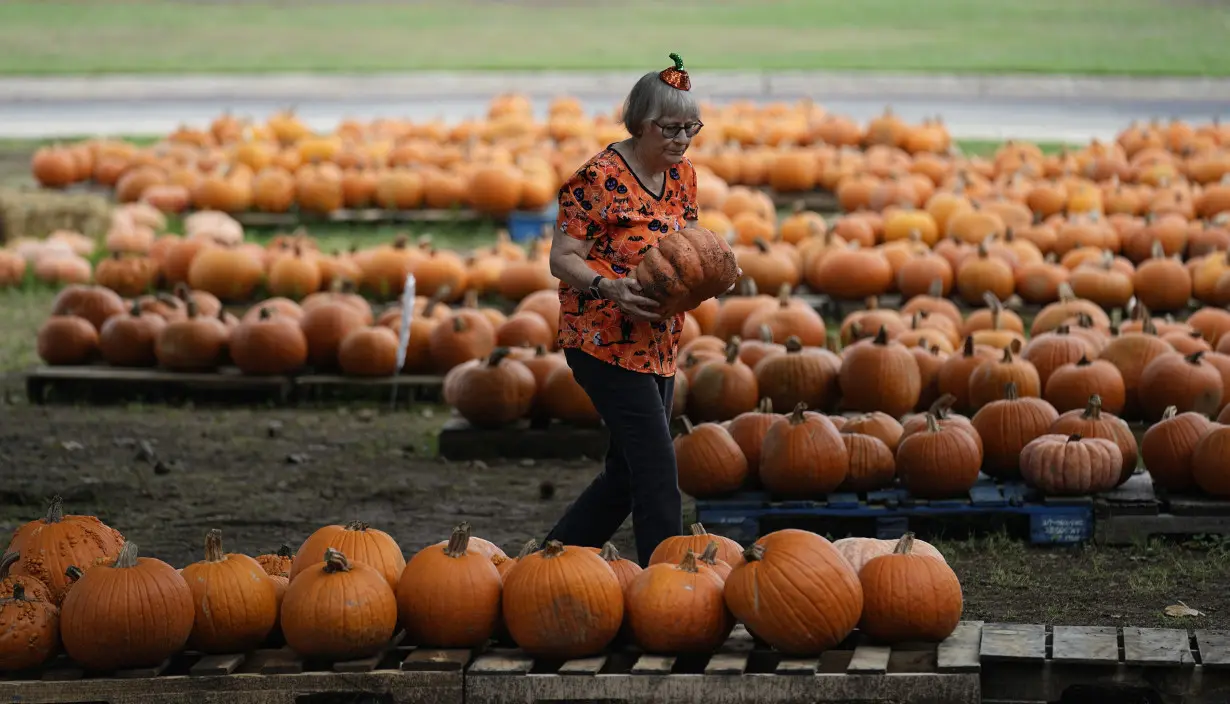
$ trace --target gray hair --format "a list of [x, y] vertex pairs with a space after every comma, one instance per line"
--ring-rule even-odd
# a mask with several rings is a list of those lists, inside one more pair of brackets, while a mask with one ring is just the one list
[[667, 116], [699, 119], [700, 115], [699, 107], [690, 92], [680, 90], [668, 84], [659, 77], [659, 72], [653, 71], [643, 75], [632, 88], [623, 105], [622, 114], [623, 124], [632, 136], [639, 137], [645, 121]]

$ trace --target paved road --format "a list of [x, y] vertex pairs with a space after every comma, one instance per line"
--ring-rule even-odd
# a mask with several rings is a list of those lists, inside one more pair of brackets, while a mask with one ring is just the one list
[[[550, 94], [578, 94], [589, 111], [612, 110], [632, 78], [624, 74], [592, 75], [564, 74], [443, 76], [415, 74], [382, 76], [191, 77], [187, 78], [112, 77], [88, 79], [0, 79], [0, 137], [48, 137], [90, 134], [162, 134], [182, 123], [201, 126], [223, 109], [261, 119], [283, 106], [295, 105], [303, 118], [315, 129], [328, 129], [345, 117], [364, 119], [393, 116], [421, 119], [440, 117], [450, 121], [483, 115], [490, 95], [505, 90], [532, 94], [541, 113]], [[971, 139], [1026, 139], [1085, 142], [1092, 138], [1109, 139], [1135, 119], [1175, 117], [1204, 122], [1216, 116], [1230, 121], [1230, 92], [1225, 81], [1142, 81], [1023, 77], [914, 77], [786, 74], [781, 76], [737, 75], [710, 77], [700, 94], [718, 103], [739, 99], [789, 101], [808, 94], [829, 109], [865, 121], [888, 105], [909, 122], [940, 115], [956, 137]]]

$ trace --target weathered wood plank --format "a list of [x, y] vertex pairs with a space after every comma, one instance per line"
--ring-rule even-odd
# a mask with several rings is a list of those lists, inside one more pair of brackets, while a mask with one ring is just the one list
[[510, 651], [502, 653], [491, 653], [479, 656], [471, 666], [468, 672], [472, 674], [503, 675], [524, 675], [532, 669], [533, 660], [521, 651]]
[[1208, 668], [1230, 668], [1230, 631], [1201, 629], [1195, 631], [1198, 649], [1203, 667]]
[[820, 666], [820, 658], [782, 658], [777, 665], [775, 669], [775, 674], [786, 676], [815, 676]]
[[400, 667], [401, 671], [416, 672], [453, 672], [463, 670], [473, 656], [470, 650], [417, 648], [404, 659]]
[[746, 670], [748, 663], [749, 651], [745, 650], [741, 652], [720, 652], [711, 657], [704, 670], [704, 675], [742, 675]]
[[189, 669], [190, 676], [219, 676], [228, 675], [235, 671], [246, 659], [245, 654], [230, 654], [226, 655], [205, 655]]
[[981, 637], [980, 659], [993, 660], [1042, 662], [1045, 658], [1045, 626], [1038, 624], [1016, 624], [988, 623], [983, 625]]
[[865, 641], [857, 645], [846, 671], [849, 674], [887, 674], [889, 658], [892, 651], [891, 646], [876, 645]]
[[603, 655], [593, 657], [576, 659], [567, 661], [560, 667], [558, 671], [560, 675], [569, 675], [592, 676], [596, 675], [600, 672], [607, 661], [607, 657]]
[[1190, 649], [1188, 636], [1186, 630], [1129, 627], [1123, 627], [1124, 663], [1130, 665], [1169, 666], [1190, 666], [1195, 663]]
[[118, 679], [141, 679], [157, 677], [170, 665], [171, 659], [167, 658], [158, 665], [152, 667], [136, 668], [116, 671], [113, 676]]
[[677, 659], [673, 656], [667, 656], [646, 654], [640, 656], [630, 672], [635, 675], [669, 675]]
[[1071, 664], [1115, 665], [1119, 662], [1118, 630], [1114, 627], [1097, 627], [1055, 626], [1053, 630], [1052, 643], [1052, 661]]
[[977, 673], [981, 670], [979, 656], [982, 635], [983, 621], [962, 621], [951, 635], [936, 647], [936, 665], [938, 673]]

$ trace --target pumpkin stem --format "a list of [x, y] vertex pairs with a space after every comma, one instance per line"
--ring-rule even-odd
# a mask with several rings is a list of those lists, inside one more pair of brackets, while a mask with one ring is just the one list
[[607, 562], [615, 562], [621, 559], [620, 554], [612, 542], [607, 541], [598, 555]]
[[888, 335], [886, 325], [882, 325], [873, 340], [874, 344], [883, 346], [888, 344]]
[[925, 414], [926, 426], [928, 432], [939, 432], [941, 428], [938, 423], [937, 418], [931, 413]]
[[689, 548], [677, 568], [682, 571], [692, 573], [698, 573], [698, 568], [695, 553]]
[[743, 555], [746, 562], [753, 562], [762, 560], [764, 555], [764, 546], [758, 543], [754, 543], [744, 550]]
[[323, 569], [327, 573], [348, 572], [351, 568], [349, 561], [343, 553], [333, 548], [326, 548], [324, 559], [325, 565]]
[[198, 308], [196, 300], [192, 298], [189, 298], [185, 301], [187, 318], [192, 319], [198, 316]]
[[761, 324], [759, 327], [759, 334], [761, 342], [768, 344], [773, 343], [773, 333], [771, 327], [766, 324]]
[[799, 402], [795, 407], [790, 417], [790, 425], [799, 425], [806, 419], [804, 414], [808, 407], [805, 402]]
[[1077, 433], [1074, 433], [1068, 436], [1067, 442], [1076, 442], [1081, 440], [1082, 438], [1081, 434]]
[[15, 552], [8, 553], [4, 553], [0, 558], [0, 579], [4, 579], [8, 577], [11, 568], [20, 558], [19, 554]]
[[686, 415], [682, 415], [680, 418], [683, 427], [682, 432], [683, 435], [690, 435], [694, 431], [694, 427], [691, 421]]
[[63, 500], [60, 495], [53, 496], [49, 505], [47, 513], [44, 519], [45, 523], [49, 524], [62, 522], [63, 516]]
[[1083, 415], [1084, 419], [1100, 420], [1101, 416], [1102, 401], [1099, 395], [1095, 393], [1090, 396], [1087, 405], [1087, 407]]
[[912, 532], [906, 532], [899, 540], [893, 550], [893, 554], [901, 554], [905, 555], [912, 554], [915, 537]]
[[548, 540], [543, 550], [542, 555], [544, 559], [552, 559], [564, 553], [565, 549], [564, 545], [559, 540]]
[[795, 353], [801, 351], [803, 348], [802, 342], [798, 336], [791, 335], [785, 342], [785, 348], [788, 353]]
[[718, 547], [719, 547], [717, 541], [710, 540], [705, 549], [697, 559], [701, 562], [711, 565], [716, 563]]
[[292, 548], [288, 544], [284, 544], [276, 551], [276, 555], [283, 558], [293, 558], [295, 554]]
[[220, 562], [225, 559], [225, 554], [223, 550], [222, 537], [222, 533], [220, 529], [210, 529], [207, 533], [205, 539], [205, 561], [213, 563]]
[[983, 300], [991, 310], [993, 315], [993, 319], [995, 319], [994, 315], [1003, 309], [1002, 303], [992, 291], [986, 291], [983, 296]]
[[129, 311], [129, 315], [132, 317], [139, 317], [142, 313], [141, 305], [138, 299], [134, 299], [133, 303]]
[[262, 307], [259, 312], [259, 319], [262, 321], [266, 321], [270, 319], [273, 315], [273, 310], [269, 307]]
[[962, 355], [965, 357], [972, 357], [975, 353], [975, 343], [972, 335], [967, 335], [964, 341], [963, 346]]
[[535, 539], [529, 539], [523, 546], [521, 550], [518, 554], [517, 559], [519, 560], [537, 551], [539, 546]]
[[459, 315], [452, 315], [452, 327], [455, 333], [459, 334], [465, 331], [467, 328], [463, 317]]
[[1185, 358], [1188, 363], [1195, 365], [1199, 364], [1205, 352], [1204, 350], [1198, 350]]
[[946, 393], [937, 399], [929, 408], [927, 412], [940, 420], [946, 419], [953, 405], [958, 400], [956, 396], [950, 393]]
[[769, 414], [773, 413], [773, 408], [771, 398], [767, 396], [761, 398], [756, 411], [763, 414]]
[[698, 536], [707, 535], [707, 532], [704, 527], [702, 523], [694, 523], [690, 525], [691, 535]]
[[[1168, 420], [1177, 416], [1177, 406], [1171, 405], [1166, 408], [1162, 416], [1162, 420]], [[0, 561], [0, 577], [3, 577], [3, 563]]]
[[362, 521], [351, 521], [345, 526], [345, 530], [358, 531], [367, 531], [371, 526], [367, 523]]
[[1079, 300], [1068, 282], [1063, 282], [1058, 285], [1058, 292], [1060, 303], [1068, 303]]
[[547, 349], [545, 345], [540, 344], [535, 347], [535, 357], [542, 357], [547, 355]]
[[943, 281], [939, 278], [935, 278], [930, 283], [928, 291], [928, 295], [933, 298], [942, 298], [943, 294]]
[[29, 601], [25, 592], [25, 587], [23, 583], [19, 582], [13, 585], [10, 600], [13, 601]]
[[468, 546], [471, 536], [471, 527], [469, 523], [462, 521], [454, 530], [451, 535], [445, 550], [446, 557], [455, 558], [463, 557], [467, 554]]
[[1004, 396], [1006, 400], [1015, 401], [1019, 399], [1019, 392], [1016, 382], [1010, 381], [1004, 385]]
[[727, 343], [725, 353], [725, 360], [727, 364], [734, 364], [738, 359], [741, 339], [738, 335], [734, 335]]
[[115, 568], [131, 568], [137, 566], [138, 553], [138, 549], [136, 544], [129, 541], [124, 543], [119, 552], [117, 557], [112, 566]]
[[1054, 332], [1058, 335], [1066, 335], [1070, 334], [1070, 328], [1068, 324], [1064, 324], [1057, 327]]
[[477, 289], [470, 288], [466, 291], [463, 297], [463, 307], [468, 308], [477, 309], [479, 305], [478, 293]]
[[1003, 353], [1001, 361], [1003, 363], [1013, 363], [1013, 357], [1012, 352], [1010, 347], [1005, 347]]
[[74, 565], [71, 565], [65, 569], [65, 574], [70, 584], [72, 584], [79, 580], [83, 575], [83, 571], [78, 567]]
[[770, 253], [770, 246], [767, 241], [762, 238], [758, 237], [754, 241], [754, 246], [756, 246], [760, 253], [765, 254]]
[[497, 367], [503, 359], [511, 353], [511, 349], [507, 347], [497, 347], [491, 353], [487, 361], [488, 367]]
[[1084, 353], [1082, 356], [1076, 363], [1076, 367], [1083, 367], [1091, 365], [1092, 363]]

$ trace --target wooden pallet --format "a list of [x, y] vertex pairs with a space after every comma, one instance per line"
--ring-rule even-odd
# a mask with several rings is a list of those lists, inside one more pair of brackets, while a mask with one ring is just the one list
[[788, 527], [803, 527], [821, 533], [861, 535], [869, 537], [896, 538], [908, 530], [924, 535], [944, 535], [949, 537], [962, 526], [973, 529], [1020, 528], [1026, 532], [1030, 541], [1036, 544], [1075, 544], [1090, 540], [1094, 530], [1091, 497], [1044, 497], [1021, 482], [1000, 482], [980, 474], [979, 479], [965, 496], [942, 500], [917, 499], [902, 488], [856, 493], [834, 493], [811, 500], [777, 500], [766, 492], [743, 492], [727, 498], [696, 500], [697, 520], [715, 532], [746, 544], [773, 530]]
[[757, 647], [743, 625], [736, 626], [727, 642], [713, 655], [671, 657], [624, 651], [559, 663], [536, 660], [517, 650], [494, 651], [477, 657], [466, 675], [466, 704], [520, 704], [550, 701], [617, 701], [626, 704], [670, 704], [754, 702], [764, 704], [835, 702], [893, 702], [901, 704], [974, 704], [980, 701], [978, 649], [981, 623], [964, 621], [955, 633], [943, 643], [875, 646], [854, 635], [838, 648], [813, 658], [787, 658], [770, 650]]
[[763, 187], [759, 190], [767, 194], [777, 208], [792, 208], [797, 204], [802, 204], [804, 208], [824, 215], [831, 215], [836, 216], [842, 213], [835, 191], [817, 190], [802, 192], [779, 192], [767, 187]]
[[307, 704], [331, 702], [365, 702], [385, 704], [463, 704], [463, 672], [473, 656], [470, 651], [427, 649], [396, 645], [396, 638], [381, 655], [361, 660], [323, 664], [305, 662], [288, 649], [260, 650], [238, 655], [202, 655], [186, 651], [154, 668], [116, 672], [103, 676], [88, 675], [63, 657], [37, 672], [0, 680], [0, 701], [45, 704], [64, 702], [99, 704]]
[[1146, 541], [1154, 535], [1187, 536], [1203, 534], [1230, 535], [1230, 501], [1192, 494], [1172, 494], [1155, 488], [1148, 470], [1140, 470], [1126, 482], [1114, 490], [1098, 495], [1095, 501], [1096, 541], [1110, 545], [1128, 545]]
[[987, 623], [983, 625], [979, 658], [982, 668], [982, 696], [984, 702], [1047, 702], [1070, 701], [1093, 702], [1224, 702], [1230, 700], [1230, 632], [1126, 627], [1090, 627]]
[[574, 426], [555, 421], [543, 424], [524, 421], [502, 428], [486, 429], [475, 428], [462, 418], [457, 417], [450, 420], [443, 426], [438, 439], [439, 456], [455, 461], [506, 458], [551, 459], [567, 459], [583, 457], [598, 459], [605, 457], [609, 443], [609, 435], [605, 426], [593, 427]]
[[282, 376], [261, 377], [244, 375], [231, 366], [209, 373], [181, 373], [155, 369], [130, 369], [99, 365], [82, 366], [39, 366], [26, 374], [27, 399], [38, 404], [60, 401], [72, 402], [85, 400], [95, 403], [119, 403], [137, 400], [179, 402], [188, 401], [208, 403], [265, 402], [284, 403], [291, 397], [292, 379]]
[[364, 378], [332, 375], [309, 374], [295, 377], [293, 381], [295, 401], [302, 403], [319, 402], [330, 400], [371, 400], [387, 403], [396, 391], [395, 399], [399, 405], [411, 405], [415, 403], [440, 403], [442, 396], [443, 376], [425, 375], [399, 375], [391, 377]]
[[297, 402], [367, 399], [387, 403], [397, 387], [397, 401], [403, 405], [416, 402], [436, 403], [440, 400], [443, 377], [430, 375], [402, 375], [380, 378], [366, 378], [310, 374], [295, 376], [248, 376], [229, 366], [212, 373], [181, 373], [155, 369], [129, 369], [100, 365], [83, 366], [40, 366], [26, 373], [27, 398], [38, 404], [59, 401], [109, 403], [130, 401], [215, 403], [238, 404], [258, 402], [282, 405]]
[[[411, 223], [475, 223], [485, 221], [496, 221], [497, 219], [468, 208], [436, 209], [418, 209], [398, 210], [375, 208], [342, 209], [323, 215], [294, 211], [282, 213], [270, 213], [254, 211], [237, 213], [232, 216], [246, 227], [259, 228], [286, 228], [317, 223], [351, 224], [358, 225]], [[555, 217], [550, 208], [542, 211], [529, 211], [516, 213], [522, 218], [553, 222]]]

